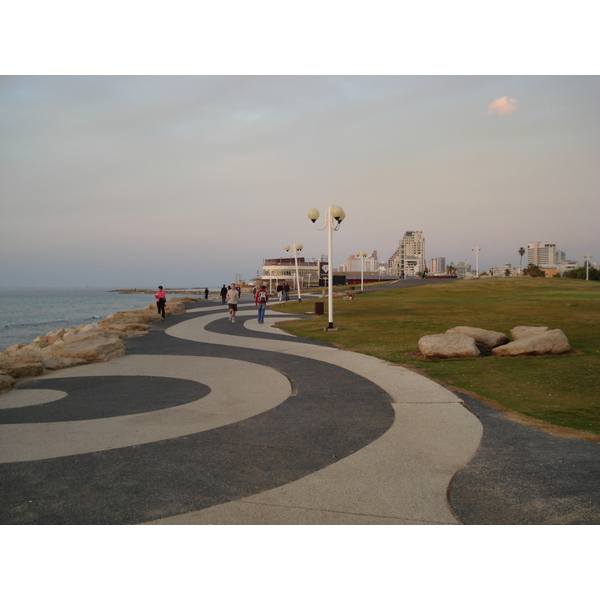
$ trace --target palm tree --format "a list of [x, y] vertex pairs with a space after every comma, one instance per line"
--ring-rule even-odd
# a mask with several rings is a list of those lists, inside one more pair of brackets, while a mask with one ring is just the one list
[[522, 258], [525, 253], [525, 249], [522, 247], [520, 247], [518, 251], [518, 252], [520, 256], [520, 273], [521, 271]]

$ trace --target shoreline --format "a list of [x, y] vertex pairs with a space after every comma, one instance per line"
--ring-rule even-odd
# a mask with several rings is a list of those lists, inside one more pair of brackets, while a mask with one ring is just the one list
[[[158, 314], [153, 303], [142, 308], [115, 312], [100, 321], [71, 328], [62, 328], [37, 337], [27, 344], [16, 343], [0, 352], [0, 394], [11, 390], [19, 380], [37, 376], [48, 372], [96, 362], [107, 362], [114, 358], [125, 355], [124, 339], [148, 334], [152, 323], [165, 320]], [[166, 316], [186, 313], [185, 306], [198, 300], [189, 296], [174, 297], [167, 302]]]

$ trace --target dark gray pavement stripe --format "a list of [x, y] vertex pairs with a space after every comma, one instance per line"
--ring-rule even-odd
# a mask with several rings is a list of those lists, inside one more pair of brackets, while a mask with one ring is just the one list
[[474, 524], [600, 524], [600, 444], [583, 440], [558, 437], [504, 418], [501, 412], [487, 406], [462, 393], [457, 394], [483, 424], [484, 432], [481, 445], [476, 455], [466, 467], [456, 474], [450, 485], [449, 496], [452, 507], [463, 523]]
[[49, 389], [67, 392], [66, 398], [38, 405], [0, 410], [0, 424], [31, 423], [41, 423], [97, 419], [155, 411], [195, 401], [207, 395], [210, 391], [209, 387], [194, 381], [164, 377], [150, 377], [138, 376], [134, 377], [114, 376], [91, 377], [87, 376], [60, 379], [26, 380], [19, 383], [15, 389]]

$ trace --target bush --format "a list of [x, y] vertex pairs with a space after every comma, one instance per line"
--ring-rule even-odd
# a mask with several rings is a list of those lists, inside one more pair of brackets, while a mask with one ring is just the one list
[[[565, 278], [581, 279], [586, 280], [586, 266], [563, 273]], [[593, 267], [589, 267], [589, 280], [600, 281], [600, 270]]]
[[547, 275], [546, 274], [539, 266], [532, 264], [523, 270], [523, 274], [527, 276], [534, 277], [544, 277]]

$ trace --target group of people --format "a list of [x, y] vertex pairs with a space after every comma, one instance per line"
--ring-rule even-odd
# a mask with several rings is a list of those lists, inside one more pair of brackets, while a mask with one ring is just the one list
[[[227, 288], [224, 283], [221, 292], [222, 304], [227, 303], [229, 311], [229, 318], [230, 322], [234, 323], [236, 314], [238, 309], [238, 301], [241, 295], [241, 288], [233, 283]], [[257, 291], [255, 290], [254, 298], [258, 311], [258, 323], [264, 323], [264, 318], [269, 297], [264, 285]]]
[[277, 285], [276, 290], [278, 294], [278, 297], [279, 301], [285, 301], [285, 302], [289, 301], [289, 296], [290, 288], [288, 283], [284, 281], [284, 282], [281, 283]]
[[[241, 290], [240, 285], [232, 284], [227, 288], [224, 283], [220, 293], [223, 304], [228, 304], [230, 322], [234, 323], [236, 314], [238, 309], [238, 301], [241, 295]], [[264, 284], [258, 291], [254, 290], [254, 296], [255, 304], [258, 309], [258, 323], [264, 323], [264, 318], [269, 297]], [[165, 314], [166, 296], [162, 286], [158, 286], [158, 290], [155, 295], [158, 312], [165, 319]], [[208, 299], [208, 289], [205, 289], [205, 299]], [[287, 294], [289, 294], [289, 286], [287, 286]]]

